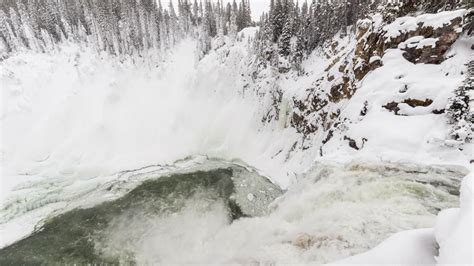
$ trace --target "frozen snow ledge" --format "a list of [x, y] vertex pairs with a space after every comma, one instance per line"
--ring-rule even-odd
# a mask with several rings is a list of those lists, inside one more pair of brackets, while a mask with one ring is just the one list
[[431, 228], [403, 231], [393, 235], [370, 251], [331, 263], [336, 265], [347, 264], [386, 264], [421, 265], [419, 264], [440, 265], [454, 264], [461, 265], [472, 265], [472, 210], [473, 192], [472, 188], [474, 172], [472, 172], [464, 178], [461, 185], [460, 208], [452, 208], [441, 211], [438, 215], [435, 229]]

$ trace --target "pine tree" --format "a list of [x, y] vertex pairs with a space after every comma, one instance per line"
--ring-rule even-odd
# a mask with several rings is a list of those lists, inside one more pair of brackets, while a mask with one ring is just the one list
[[288, 17], [285, 22], [279, 41], [279, 55], [284, 57], [288, 57], [290, 55], [291, 49], [290, 44], [291, 46], [292, 31], [292, 27], [291, 18]]
[[[17, 47], [11, 47], [15, 44], [14, 43], [12, 39], [16, 37], [12, 35], [13, 31], [12, 31], [8, 22], [8, 18], [4, 11], [0, 9], [0, 40], [1, 44], [0, 48], [4, 47], [5, 51], [3, 51], [7, 53], [9, 52], [16, 48]], [[0, 54], [0, 56], [4, 56], [2, 55]], [[0, 51], [2, 51], [1, 48]]]
[[252, 25], [253, 24], [252, 19], [250, 4], [250, 0], [247, 0], [246, 4], [245, 5], [245, 27], [248, 27]]
[[194, 0], [193, 9], [193, 24], [196, 25], [199, 23], [200, 23], [199, 8], [199, 6], [197, 0]]
[[231, 12], [230, 21], [229, 32], [229, 36], [231, 36], [231, 38], [235, 38], [237, 37], [238, 29], [238, 20], [237, 22], [238, 14], [238, 9], [237, 11], [235, 0], [234, 0], [233, 7], [235, 6], [235, 8], [232, 8]]
[[175, 12], [174, 7], [172, 3], [172, 1], [170, 1], [168, 11], [169, 9], [169, 21], [168, 28], [169, 41], [171, 46], [177, 43], [177, 42], [179, 38], [177, 33], [179, 28], [178, 18]]
[[272, 15], [271, 22], [273, 34], [273, 42], [277, 42], [282, 32], [285, 21], [284, 20], [284, 12], [281, 0], [276, 0], [275, 6], [274, 7], [272, 11]]
[[38, 28], [37, 23], [35, 27], [34, 24], [31, 20], [30, 16], [26, 7], [23, 3], [19, 2], [18, 5], [19, 16], [21, 21], [21, 26], [20, 26], [23, 32], [23, 40], [25, 44], [25, 46], [34, 51], [42, 51], [42, 47], [39, 45], [38, 40], [35, 34], [34, 28]]
[[298, 72], [300, 75], [302, 70], [301, 66], [304, 56], [305, 51], [304, 53], [305, 48], [304, 45], [305, 41], [304, 36], [304, 29], [301, 29], [301, 30], [297, 32], [296, 40], [296, 44], [291, 56], [291, 62], [293, 66]]
[[[9, 47], [15, 50], [28, 46], [24, 31], [22, 22], [21, 21], [20, 17], [16, 10], [12, 7], [10, 7], [9, 12], [10, 14], [11, 28], [9, 24], [7, 24], [5, 26], [8, 32], [9, 38], [11, 42], [9, 45]], [[6, 18], [5, 21], [7, 21]]]

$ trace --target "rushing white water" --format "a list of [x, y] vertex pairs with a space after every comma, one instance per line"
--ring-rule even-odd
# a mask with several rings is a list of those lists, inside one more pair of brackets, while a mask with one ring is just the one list
[[[158, 163], [169, 163], [189, 155], [202, 154], [223, 158], [240, 158], [261, 169], [271, 172], [271, 177], [285, 187], [289, 182], [285, 169], [280, 171], [282, 164], [272, 162], [271, 157], [297, 137], [293, 130], [273, 133], [272, 124], [264, 128], [260, 122], [259, 105], [250, 97], [242, 98], [236, 90], [236, 73], [227, 73], [231, 68], [220, 68], [219, 63], [211, 60], [201, 62], [197, 69], [195, 59], [195, 42], [189, 40], [181, 43], [160, 67], [144, 63], [135, 64], [129, 60], [121, 63], [117, 59], [104, 55], [100, 57], [89, 51], [72, 46], [53, 56], [46, 54], [20, 54], [2, 62], [1, 81], [6, 87], [2, 91], [3, 101], [1, 125], [3, 137], [2, 146], [2, 165], [6, 178], [22, 174], [42, 176], [85, 177], [108, 175], [120, 171]], [[235, 55], [234, 61], [240, 60], [247, 53], [243, 50]]]
[[[229, 225], [224, 222], [220, 205], [209, 206], [206, 212], [195, 211], [204, 208], [193, 205], [176, 215], [165, 219], [157, 218], [151, 223], [159, 226], [155, 229], [150, 229], [146, 236], [138, 241], [133, 249], [138, 259], [144, 262], [191, 263], [248, 263], [252, 262], [269, 263], [325, 263], [368, 250], [395, 232], [408, 229], [431, 227], [434, 223], [434, 217], [438, 210], [457, 205], [457, 197], [448, 192], [459, 185], [459, 177], [465, 173], [461, 168], [423, 167], [410, 165], [330, 164], [320, 164], [299, 181], [299, 185], [290, 187], [289, 191], [273, 207], [273, 212], [266, 217], [240, 219]], [[150, 227], [143, 225], [143, 221], [134, 221], [131, 226], [140, 230]], [[124, 230], [116, 230], [112, 236], [115, 244], [116, 237], [129, 234]], [[426, 184], [427, 180], [437, 185]], [[193, 216], [196, 220], [190, 221]]]

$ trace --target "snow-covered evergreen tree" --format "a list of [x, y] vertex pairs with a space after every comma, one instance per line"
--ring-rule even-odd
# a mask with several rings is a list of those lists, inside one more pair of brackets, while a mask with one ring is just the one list
[[287, 16], [284, 26], [282, 30], [282, 33], [279, 39], [279, 45], [278, 43], [279, 51], [279, 55], [284, 57], [288, 57], [290, 55], [291, 49], [292, 28], [291, 18]]

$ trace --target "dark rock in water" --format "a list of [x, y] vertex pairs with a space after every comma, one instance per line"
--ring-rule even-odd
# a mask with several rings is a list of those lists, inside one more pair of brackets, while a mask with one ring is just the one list
[[[153, 216], [165, 217], [181, 211], [189, 201], [193, 201], [197, 198], [206, 202], [221, 202], [225, 206], [229, 223], [242, 217], [260, 215], [264, 213], [269, 203], [282, 194], [281, 190], [267, 179], [238, 165], [226, 168], [220, 168], [204, 171], [198, 171], [187, 173], [177, 173], [145, 181], [118, 199], [102, 203], [90, 208], [77, 208], [51, 218], [38, 230], [26, 238], [0, 250], [0, 265], [21, 265], [32, 264], [36, 265], [69, 264], [118, 264], [124, 262], [123, 257], [119, 258], [106, 256], [96, 249], [97, 243], [106, 239], [111, 225], [116, 218], [125, 216], [125, 221]], [[134, 257], [130, 256], [130, 261], [125, 263], [135, 264]], [[131, 224], [126, 230], [133, 230]]]

